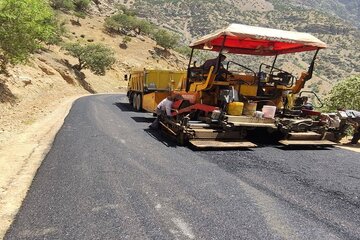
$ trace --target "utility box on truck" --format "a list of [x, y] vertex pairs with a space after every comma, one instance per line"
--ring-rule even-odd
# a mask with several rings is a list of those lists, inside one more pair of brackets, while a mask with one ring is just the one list
[[130, 103], [136, 111], [147, 110], [145, 111], [153, 112], [157, 104], [163, 99], [170, 94], [170, 92], [178, 88], [181, 88], [182, 83], [186, 80], [186, 71], [157, 70], [145, 70], [131, 72], [128, 85], [127, 94]]

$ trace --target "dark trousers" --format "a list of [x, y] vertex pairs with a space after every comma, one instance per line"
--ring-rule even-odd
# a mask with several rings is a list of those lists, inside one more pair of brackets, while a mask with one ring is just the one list
[[159, 123], [161, 115], [164, 114], [164, 111], [160, 110], [162, 109], [157, 108], [156, 110], [156, 114], [157, 116], [153, 123], [149, 126], [150, 128], [157, 129], [159, 128]]
[[358, 128], [354, 130], [355, 132], [351, 141], [352, 144], [357, 144], [360, 139], [360, 126], [358, 127], [356, 127]]

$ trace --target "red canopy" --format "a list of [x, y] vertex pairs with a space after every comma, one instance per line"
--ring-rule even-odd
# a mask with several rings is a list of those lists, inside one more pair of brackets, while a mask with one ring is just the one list
[[326, 44], [310, 34], [306, 33], [290, 31], [259, 27], [250, 26], [238, 24], [232, 24], [225, 28], [204, 36], [190, 44], [191, 48], [210, 50], [219, 52], [224, 42], [224, 51], [231, 53], [268, 56], [315, 50], [321, 48], [327, 48]]

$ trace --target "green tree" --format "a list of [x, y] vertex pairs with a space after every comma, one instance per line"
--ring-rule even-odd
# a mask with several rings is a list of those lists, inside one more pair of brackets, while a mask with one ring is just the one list
[[108, 17], [110, 18], [106, 18], [104, 24], [105, 29], [109, 32], [116, 32], [120, 33], [121, 27], [122, 26], [113, 19], [114, 18]]
[[191, 53], [191, 48], [187, 46], [178, 46], [180, 47], [176, 47], [174, 50], [183, 55], [187, 57], [190, 57]]
[[154, 33], [154, 36], [153, 36], [158, 45], [162, 46], [163, 47], [166, 49], [172, 49], [177, 46], [178, 42], [178, 36], [175, 35], [163, 29], [161, 29]]
[[124, 29], [125, 30], [129, 31], [134, 29], [136, 25], [136, 19], [135, 17], [123, 14], [117, 14], [113, 16], [113, 19], [119, 24], [120, 28]]
[[42, 42], [48, 43], [54, 41], [56, 35], [58, 31], [57, 21], [55, 20], [53, 12], [46, 0], [0, 0], [0, 60], [1, 70], [5, 71], [6, 62], [16, 63], [24, 61], [28, 58], [29, 54], [41, 47]]
[[336, 83], [330, 92], [325, 100], [325, 105], [326, 109], [330, 111], [335, 110], [340, 107], [346, 108], [347, 109], [351, 109], [360, 110], [360, 76], [354, 76], [344, 80], [340, 81]]
[[104, 24], [105, 28], [106, 28], [111, 31], [121, 32], [121, 30], [129, 31], [134, 29], [136, 20], [135, 17], [126, 15], [124, 14], [118, 13], [106, 19]]
[[145, 33], [143, 34], [149, 35], [151, 34], [153, 29], [155, 28], [152, 24], [145, 20], [137, 19], [136, 20], [134, 23], [134, 26], [135, 30], [137, 33], [138, 34]]
[[133, 30], [136, 34], [142, 34], [150, 35], [155, 27], [152, 24], [145, 20], [140, 19], [126, 11], [123, 13], [119, 12], [112, 16], [105, 19], [104, 27], [110, 32], [116, 32], [120, 33], [123, 31], [129, 31]]
[[120, 4], [116, 6], [118, 10], [119, 11], [126, 15], [131, 16], [136, 16], [136, 12], [133, 10], [128, 9], [127, 7], [121, 4]]
[[79, 12], [83, 12], [87, 10], [87, 8], [88, 8], [91, 1], [92, 0], [73, 0], [73, 3], [75, 7], [75, 10]]
[[102, 44], [92, 44], [82, 45], [79, 43], [69, 43], [64, 46], [64, 48], [69, 54], [78, 59], [78, 64], [73, 67], [80, 71], [83, 69], [89, 69], [93, 72], [98, 75], [104, 75], [107, 69], [109, 69], [115, 62], [114, 52], [110, 49]]
[[74, 10], [75, 6], [73, 0], [51, 0], [50, 5], [51, 3], [51, 5], [54, 9], [65, 10], [69, 11], [70, 10]]

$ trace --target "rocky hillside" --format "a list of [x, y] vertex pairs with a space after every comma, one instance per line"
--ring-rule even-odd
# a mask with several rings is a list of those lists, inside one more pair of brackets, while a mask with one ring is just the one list
[[348, 20], [349, 24], [353, 24], [359, 28], [360, 28], [360, 2], [356, 0], [320, 0], [316, 1], [310, 0], [292, 0], [289, 2], [292, 2], [296, 5], [301, 6], [305, 6], [311, 9], [311, 8], [315, 8], [319, 10], [319, 11], [323, 11], [336, 15], [341, 18]]
[[123, 75], [133, 69], [153, 68], [164, 69], [182, 69], [185, 65], [185, 58], [174, 51], [165, 51], [151, 39], [140, 35], [132, 37], [126, 48], [120, 46], [124, 36], [116, 35], [110, 35], [103, 30], [104, 17], [98, 16], [88, 16], [78, 22], [76, 17], [61, 13], [60, 17], [66, 30], [66, 34], [63, 38], [64, 42], [72, 42], [79, 41], [83, 43], [89, 42], [102, 43], [109, 47], [115, 52], [116, 62], [111, 69], [107, 71], [105, 76], [99, 76], [94, 74], [87, 69], [83, 71], [86, 77], [85, 79], [78, 78], [76, 73], [71, 66], [77, 64], [77, 59], [65, 54], [64, 50], [59, 46], [51, 45], [33, 55], [27, 64], [8, 67], [8, 76], [0, 73], [0, 145], [8, 140], [12, 134], [20, 132], [40, 118], [46, 115], [60, 103], [69, 97], [92, 93], [126, 92], [127, 82], [123, 81]]
[[[335, 82], [346, 77], [360, 73], [360, 65], [358, 61], [360, 57], [360, 31], [356, 26], [359, 22], [359, 3], [355, 0], [338, 0], [306, 1], [294, 0], [289, 1], [273, 0], [268, 1], [262, 0], [229, 0], [223, 1], [193, 0], [102, 0], [100, 5], [107, 6], [109, 10], [116, 3], [124, 4], [136, 10], [139, 16], [159, 25], [178, 33], [184, 45], [188, 44], [192, 39], [223, 27], [230, 23], [239, 23], [251, 25], [277, 28], [290, 30], [310, 32], [328, 44], [329, 48], [321, 52], [316, 71], [317, 77], [321, 79], [320, 84], [324, 84], [323, 89], [327, 88]], [[305, 68], [310, 56], [297, 57], [290, 57], [287, 62], [298, 68]]]

